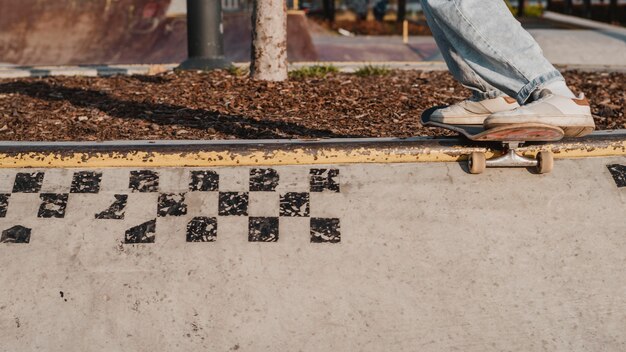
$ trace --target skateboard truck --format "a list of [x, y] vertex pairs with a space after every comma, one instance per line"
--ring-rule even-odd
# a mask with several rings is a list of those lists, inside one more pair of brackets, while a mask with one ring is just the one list
[[473, 152], [468, 159], [468, 167], [471, 174], [479, 174], [484, 172], [487, 167], [535, 167], [536, 173], [549, 173], [553, 167], [553, 153], [550, 151], [542, 151], [538, 153], [536, 158], [534, 159], [523, 156], [517, 153], [517, 149], [523, 143], [516, 141], [504, 141], [503, 144], [505, 148], [503, 155], [487, 160], [484, 152]]

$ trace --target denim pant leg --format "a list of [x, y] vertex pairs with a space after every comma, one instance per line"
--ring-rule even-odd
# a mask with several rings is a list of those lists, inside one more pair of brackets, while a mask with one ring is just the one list
[[472, 100], [478, 101], [493, 98], [504, 95], [505, 93], [492, 86], [487, 82], [475, 73], [473, 69], [467, 64], [454, 48], [448, 40], [444, 32], [440, 26], [436, 17], [434, 17], [427, 3], [422, 0], [422, 8], [430, 29], [441, 53], [448, 67], [451, 74], [465, 87], [472, 91]]
[[[564, 80], [561, 74], [545, 58], [539, 45], [512, 15], [502, 0], [422, 0], [422, 5], [438, 25], [450, 46], [454, 48], [459, 58], [480, 77], [494, 87], [517, 99], [520, 104], [524, 103], [536, 89], [542, 85], [555, 80]], [[462, 72], [454, 76], [464, 76]]]

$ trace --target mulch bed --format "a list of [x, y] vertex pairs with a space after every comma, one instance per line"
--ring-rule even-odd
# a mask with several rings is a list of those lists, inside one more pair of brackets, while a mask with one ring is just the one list
[[[352, 74], [331, 74], [319, 79], [294, 79], [280, 83], [258, 82], [223, 71], [207, 73], [186, 72], [166, 73], [153, 76], [75, 77], [55, 77], [0, 80], [0, 140], [58, 140], [175, 139], [238, 139], [412, 136], [442, 134], [441, 130], [423, 128], [419, 122], [419, 114], [428, 107], [453, 103], [468, 96], [469, 92], [461, 86], [446, 72], [395, 71], [385, 76], [360, 77]], [[598, 129], [626, 128], [626, 73], [589, 73], [569, 71], [564, 74], [574, 91], [583, 91], [591, 99]]]

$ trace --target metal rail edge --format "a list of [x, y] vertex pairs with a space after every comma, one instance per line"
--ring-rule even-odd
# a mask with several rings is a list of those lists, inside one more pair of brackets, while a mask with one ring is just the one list
[[[39, 168], [148, 167], [190, 167], [321, 164], [439, 162], [450, 162], [464, 160], [474, 151], [485, 152], [488, 158], [502, 154], [501, 143], [473, 142], [457, 137], [414, 137], [410, 138], [360, 138], [301, 140], [269, 140], [169, 141], [163, 140], [149, 141], [61, 142], [0, 142], [0, 168]], [[592, 157], [626, 156], [626, 130], [597, 131], [583, 138], [567, 139], [551, 143], [529, 143], [518, 150], [523, 156], [534, 157], [540, 150], [552, 150], [556, 159]]]

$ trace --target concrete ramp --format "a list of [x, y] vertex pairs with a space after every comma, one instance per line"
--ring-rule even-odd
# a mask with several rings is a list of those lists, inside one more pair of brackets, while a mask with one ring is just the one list
[[491, 150], [489, 145], [462, 146], [457, 139], [364, 140], [354, 141], [153, 142], [105, 143], [5, 144], [0, 146], [0, 310], [0, 340], [4, 350], [91, 351], [229, 351], [503, 351], [624, 351], [626, 342], [626, 133], [620, 131], [579, 140], [528, 148], [558, 150], [554, 172], [538, 176], [525, 169], [488, 169], [483, 175], [467, 175], [462, 158], [470, 150]]

